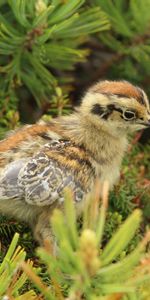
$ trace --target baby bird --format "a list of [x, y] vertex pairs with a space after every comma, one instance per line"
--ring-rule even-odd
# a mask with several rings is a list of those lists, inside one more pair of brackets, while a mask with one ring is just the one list
[[109, 181], [109, 185], [112, 189], [119, 177], [120, 168], [123, 156], [127, 146], [127, 134], [132, 131], [141, 129], [150, 126], [150, 106], [146, 95], [143, 90], [125, 81], [102, 81], [91, 87], [84, 96], [78, 109], [71, 115], [55, 119], [48, 123], [25, 126], [11, 134], [5, 139], [0, 142], [0, 212], [4, 214], [9, 215], [26, 222], [32, 227], [35, 238], [42, 244], [44, 239], [51, 239], [51, 233], [49, 219], [55, 207], [62, 207], [64, 199], [63, 193], [64, 187], [69, 187], [73, 190], [75, 203], [77, 212], [81, 212], [84, 208], [84, 201], [85, 197], [93, 187], [96, 178], [99, 178], [102, 183], [106, 180]]

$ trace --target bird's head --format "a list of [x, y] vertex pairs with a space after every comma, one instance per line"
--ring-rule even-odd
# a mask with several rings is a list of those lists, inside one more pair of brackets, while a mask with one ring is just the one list
[[150, 105], [147, 97], [145, 93], [141, 88], [137, 87], [126, 81], [102, 81], [89, 88], [83, 99], [79, 110], [82, 115], [87, 118], [87, 122], [91, 122], [95, 124], [95, 126], [103, 127], [115, 132], [122, 132], [138, 130], [146, 127], [150, 126]]

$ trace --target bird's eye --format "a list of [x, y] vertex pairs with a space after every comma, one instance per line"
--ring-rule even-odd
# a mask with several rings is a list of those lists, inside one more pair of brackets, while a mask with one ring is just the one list
[[123, 116], [125, 120], [131, 120], [135, 118], [135, 112], [133, 111], [129, 111], [127, 110], [123, 112]]

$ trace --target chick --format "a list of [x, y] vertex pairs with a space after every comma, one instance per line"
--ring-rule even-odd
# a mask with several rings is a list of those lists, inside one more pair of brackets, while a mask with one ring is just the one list
[[64, 199], [63, 193], [64, 187], [69, 187], [73, 190], [75, 203], [77, 211], [80, 215], [84, 208], [84, 200], [86, 196], [92, 189], [97, 177], [102, 183], [107, 180], [111, 189], [119, 178], [120, 169], [123, 156], [127, 147], [127, 134], [132, 131], [139, 130], [150, 125], [150, 106], [146, 95], [143, 90], [125, 81], [102, 81], [91, 87], [85, 94], [78, 109], [72, 114], [68, 116], [58, 118], [46, 124], [38, 124], [26, 126], [11, 134], [7, 138], [0, 142], [0, 212], [26, 222], [32, 227], [35, 237], [41, 245], [44, 239], [51, 239], [51, 232], [49, 221], [51, 215], [55, 207], [62, 207]]

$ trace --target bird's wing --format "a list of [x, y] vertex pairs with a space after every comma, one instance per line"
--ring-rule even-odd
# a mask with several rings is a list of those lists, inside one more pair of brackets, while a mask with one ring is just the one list
[[63, 191], [66, 186], [71, 188], [74, 191], [76, 200], [77, 201], [81, 200], [83, 195], [83, 190], [79, 182], [76, 181], [74, 175], [72, 171], [62, 166], [56, 161], [51, 158], [49, 158], [46, 154], [41, 152], [35, 157], [30, 161], [26, 165], [20, 172], [19, 176], [18, 185], [24, 190], [25, 200], [28, 203], [33, 205], [42, 206], [49, 205], [58, 200], [61, 202], [63, 201]]
[[12, 162], [8, 164], [7, 165], [4, 169], [1, 169], [0, 174], [0, 201], [6, 200], [9, 199], [15, 199], [21, 198], [22, 190], [19, 188], [18, 183], [18, 176], [20, 171], [24, 166], [26, 164], [26, 160], [24, 159], [19, 159], [17, 160]]
[[[33, 205], [42, 206], [50, 205], [57, 200], [63, 201], [63, 191], [66, 186], [71, 188], [74, 192], [75, 198], [76, 201], [80, 201], [84, 195], [85, 191], [83, 184], [78, 180], [75, 174], [81, 172], [79, 165], [79, 170], [76, 168], [70, 167], [70, 165], [62, 165], [60, 159], [61, 154], [63, 158], [63, 150], [65, 154], [67, 150], [64, 151], [65, 143], [58, 149], [54, 149], [45, 145], [44, 149], [36, 155], [28, 160], [27, 162], [23, 160], [12, 162], [6, 169], [0, 181], [0, 198], [5, 199], [16, 198], [24, 200], [29, 204]], [[47, 154], [45, 150], [47, 146], [48, 152]], [[73, 165], [77, 167], [77, 163]], [[73, 166], [72, 162], [71, 160], [71, 165]]]

